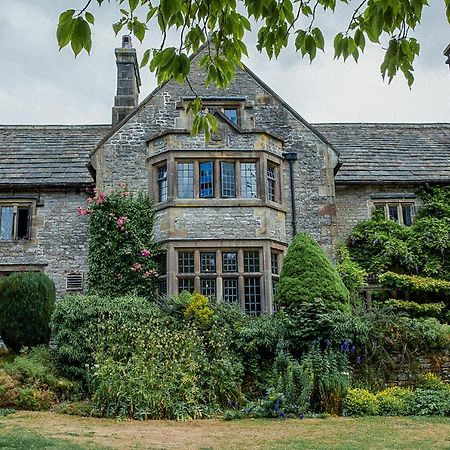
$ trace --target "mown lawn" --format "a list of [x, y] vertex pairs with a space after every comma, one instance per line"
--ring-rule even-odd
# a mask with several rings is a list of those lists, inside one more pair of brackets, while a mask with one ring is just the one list
[[0, 448], [13, 449], [67, 449], [71, 450], [111, 448], [122, 449], [297, 449], [450, 449], [450, 418], [422, 417], [402, 417], [336, 418], [293, 420], [245, 420], [229, 422], [221, 420], [207, 420], [186, 422], [158, 421], [143, 422], [85, 418], [42, 412], [18, 412], [0, 418]]

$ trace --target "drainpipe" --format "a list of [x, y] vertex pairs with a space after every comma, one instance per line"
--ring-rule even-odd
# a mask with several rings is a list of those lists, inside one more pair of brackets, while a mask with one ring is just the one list
[[290, 181], [290, 195], [291, 199], [292, 221], [291, 221], [293, 237], [295, 237], [297, 233], [296, 216], [296, 208], [294, 188], [294, 163], [298, 158], [297, 152], [286, 152], [282, 154], [284, 158], [289, 163]]

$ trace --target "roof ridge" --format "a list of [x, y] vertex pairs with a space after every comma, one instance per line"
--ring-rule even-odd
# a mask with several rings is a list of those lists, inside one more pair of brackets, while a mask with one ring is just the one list
[[105, 127], [111, 127], [111, 124], [28, 124], [0, 124], [0, 128], [5, 129], [42, 129], [51, 128], [56, 129], [79, 128], [84, 128]]

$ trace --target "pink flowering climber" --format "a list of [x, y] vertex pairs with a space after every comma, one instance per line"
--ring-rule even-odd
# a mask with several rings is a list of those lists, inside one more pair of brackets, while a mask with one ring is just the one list
[[141, 264], [136, 262], [132, 265], [131, 270], [137, 272], [141, 270], [142, 268]]
[[79, 207], [78, 205], [77, 210], [78, 215], [83, 216], [85, 216], [89, 214], [90, 212], [89, 210], [84, 208], [80, 206]]
[[120, 216], [117, 220], [116, 222], [118, 227], [123, 231], [124, 224], [128, 221], [128, 217], [126, 216]]
[[151, 252], [149, 250], [145, 249], [144, 248], [141, 252], [141, 255], [145, 257], [150, 256], [151, 254]]

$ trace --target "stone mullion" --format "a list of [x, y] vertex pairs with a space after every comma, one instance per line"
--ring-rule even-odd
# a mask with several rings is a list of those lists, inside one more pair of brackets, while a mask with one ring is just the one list
[[273, 295], [271, 285], [272, 287], [271, 262], [271, 251], [270, 244], [266, 242], [263, 247], [262, 252], [262, 271], [261, 296], [262, 303], [261, 307], [261, 311], [266, 313], [271, 314], [273, 310]]

